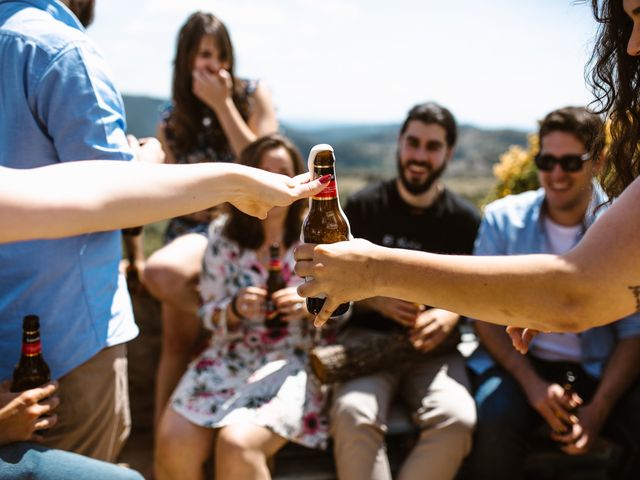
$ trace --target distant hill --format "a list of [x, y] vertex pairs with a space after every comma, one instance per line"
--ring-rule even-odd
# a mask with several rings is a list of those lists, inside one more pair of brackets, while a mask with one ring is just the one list
[[[316, 127], [301, 127], [294, 124], [283, 123], [282, 128], [283, 132], [292, 139], [305, 156], [313, 145], [320, 143], [329, 143], [335, 148], [339, 172], [358, 174], [375, 177], [392, 175], [395, 171], [395, 149], [399, 124], [347, 125]], [[491, 175], [491, 168], [501, 154], [512, 145], [526, 145], [527, 132], [509, 129], [497, 130], [483, 129], [462, 124], [459, 129], [459, 139], [454, 159], [448, 170], [448, 176], [480, 177]], [[168, 100], [146, 97], [125, 95], [124, 99], [129, 132], [137, 136], [150, 136], [155, 134], [160, 112]]]

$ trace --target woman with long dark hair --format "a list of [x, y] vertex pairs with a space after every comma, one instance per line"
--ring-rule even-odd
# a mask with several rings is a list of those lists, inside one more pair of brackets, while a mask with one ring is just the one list
[[[257, 138], [277, 131], [278, 125], [269, 93], [261, 83], [236, 77], [234, 49], [227, 29], [222, 21], [211, 13], [195, 12], [187, 20], [179, 32], [175, 59], [172, 92], [172, 105], [164, 114], [158, 129], [158, 136], [166, 152], [166, 163], [234, 162], [244, 148]], [[156, 384], [156, 410], [160, 412], [183, 372], [200, 331], [197, 317], [191, 307], [197, 297], [195, 286], [206, 241], [206, 229], [217, 210], [210, 209], [175, 218], [169, 222], [165, 235], [165, 247], [157, 251], [150, 257], [144, 272], [144, 284], [162, 303], [163, 343]]]
[[[316, 331], [309, 326], [310, 315], [295, 288], [302, 280], [293, 273], [293, 249], [298, 243], [305, 205], [303, 200], [288, 207], [272, 209], [265, 220], [257, 220], [232, 207], [227, 215], [221, 216], [211, 223], [200, 283], [202, 321], [214, 331], [209, 346], [190, 365], [163, 414], [158, 431], [155, 470], [158, 479], [201, 478], [204, 463], [214, 453], [216, 478], [253, 479], [270, 478], [266, 460], [290, 440], [312, 448], [324, 446], [329, 432], [322, 412], [326, 394], [310, 372], [307, 351], [316, 341]], [[273, 135], [258, 140], [243, 152], [240, 163], [277, 173], [293, 176], [303, 172], [305, 167], [295, 147], [284, 137]], [[272, 327], [265, 325], [266, 285], [269, 260], [269, 246], [279, 243], [283, 277], [287, 287], [275, 292], [272, 298], [284, 326]]]

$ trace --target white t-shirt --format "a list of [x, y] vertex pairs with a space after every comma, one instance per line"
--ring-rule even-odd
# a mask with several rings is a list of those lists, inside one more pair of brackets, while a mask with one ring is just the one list
[[[552, 361], [563, 361], [580, 362], [582, 355], [581, 345], [579, 335], [572, 333], [541, 333], [534, 338], [530, 345], [529, 349], [532, 355], [543, 360]], [[545, 217], [544, 220], [544, 226], [549, 246], [549, 253], [560, 255], [572, 248], [575, 244], [578, 235], [582, 229], [582, 225], [570, 226], [569, 227], [560, 225]]]

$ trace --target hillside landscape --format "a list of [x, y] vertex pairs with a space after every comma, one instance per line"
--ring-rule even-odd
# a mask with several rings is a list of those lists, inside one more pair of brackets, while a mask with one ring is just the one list
[[[389, 177], [395, 173], [395, 146], [400, 124], [373, 124], [367, 125], [341, 124], [314, 127], [306, 125], [304, 126], [283, 122], [282, 131], [291, 138], [305, 156], [311, 147], [318, 143], [329, 143], [335, 148], [339, 174], [356, 175], [366, 178]], [[527, 132], [511, 129], [494, 130], [465, 125], [459, 127], [459, 138], [453, 162], [448, 168], [447, 177], [490, 177], [492, 173], [491, 167], [511, 145], [526, 145]], [[137, 136], [154, 136], [160, 112], [169, 103], [163, 99], [135, 96], [124, 96], [129, 132]]]

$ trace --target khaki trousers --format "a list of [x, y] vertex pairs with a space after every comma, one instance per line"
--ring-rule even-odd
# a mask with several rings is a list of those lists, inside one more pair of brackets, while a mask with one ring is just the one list
[[57, 424], [45, 434], [43, 445], [50, 447], [73, 452], [109, 462], [115, 461], [128, 437], [131, 427], [131, 420], [129, 406], [126, 346], [122, 344], [103, 349], [92, 358], [60, 379], [58, 392], [61, 402], [56, 411], [58, 418]]
[[422, 430], [417, 443], [399, 471], [398, 480], [450, 480], [454, 478], [463, 459], [470, 452], [472, 435], [476, 420], [476, 412], [463, 357], [457, 352], [426, 359], [417, 363], [351, 380], [337, 387], [331, 411], [331, 424], [338, 478], [342, 480], [388, 480], [392, 478], [384, 444], [384, 439], [390, 403], [397, 394], [410, 412], [414, 423]]

